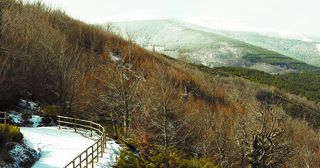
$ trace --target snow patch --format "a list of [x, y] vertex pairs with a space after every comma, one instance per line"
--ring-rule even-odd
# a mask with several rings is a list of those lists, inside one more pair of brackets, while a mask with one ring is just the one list
[[316, 45], [319, 52], [320, 52], [320, 44], [318, 44]]
[[263, 35], [264, 35], [272, 37], [284, 38], [285, 39], [298, 40], [306, 42], [313, 42], [313, 40], [306, 35], [300, 33], [284, 31], [277, 31], [279, 32], [271, 31], [255, 31], [262, 34]]
[[121, 60], [121, 57], [119, 55], [111, 54], [110, 55], [111, 60], [114, 60], [112, 61], [117, 62]]
[[38, 108], [39, 107], [37, 103], [29, 101], [22, 99], [20, 99], [19, 106], [27, 108], [31, 110], [37, 110]]
[[18, 104], [18, 105], [22, 110], [24, 113], [28, 113], [32, 114], [37, 113], [40, 109], [39, 105], [36, 103], [31, 101], [23, 100], [25, 99], [20, 99], [19, 103]]
[[[9, 115], [9, 119], [13, 124], [20, 125], [25, 121], [22, 117], [22, 113], [19, 113], [15, 111], [10, 111], [8, 117]], [[42, 124], [42, 119], [44, 118], [38, 115], [31, 115], [29, 119], [28, 120], [32, 125], [32, 127], [37, 127]]]
[[151, 51], [158, 52], [163, 52], [165, 49], [165, 47], [163, 46], [149, 45], [145, 47], [147, 49]]
[[21, 124], [23, 120], [22, 118], [22, 114], [20, 113], [15, 112], [17, 111], [9, 111], [9, 115], [8, 115], [10, 120], [15, 124]]
[[33, 127], [38, 127], [42, 122], [42, 118], [44, 118], [39, 116], [39, 115], [31, 115], [31, 118], [29, 120], [32, 124]]
[[69, 163], [73, 159], [87, 148], [92, 145], [95, 141], [87, 138], [77, 133], [72, 130], [60, 130], [56, 127], [39, 127], [33, 128], [21, 127], [21, 131], [24, 135], [25, 141], [28, 146], [37, 150], [40, 155], [40, 159], [33, 165], [33, 168], [45, 168], [58, 167], [62, 167]]

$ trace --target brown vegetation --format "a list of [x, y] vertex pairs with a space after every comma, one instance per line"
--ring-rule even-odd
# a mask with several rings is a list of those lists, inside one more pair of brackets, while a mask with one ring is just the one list
[[49, 9], [40, 3], [34, 4], [25, 4], [12, 0], [2, 0], [0, 8], [1, 13], [0, 32], [0, 62], [0, 94], [1, 108], [8, 106], [10, 101], [22, 97], [27, 97], [49, 105], [57, 105], [61, 115], [75, 115], [103, 122], [111, 118], [113, 129], [113, 135], [129, 144], [128, 139], [132, 139], [139, 151], [140, 161], [150, 165], [157, 165], [155, 158], [159, 157], [163, 167], [173, 167], [171, 159], [161, 153], [174, 153], [173, 157], [196, 158], [203, 158], [217, 164], [221, 167], [317, 167], [319, 162], [320, 143], [316, 133], [306, 122], [299, 119], [294, 120], [283, 111], [281, 102], [271, 102], [264, 97], [274, 93], [272, 89], [237, 78], [213, 76], [195, 69], [184, 63], [167, 58], [159, 54], [147, 51], [130, 41], [125, 40], [112, 33], [70, 18], [62, 12]]

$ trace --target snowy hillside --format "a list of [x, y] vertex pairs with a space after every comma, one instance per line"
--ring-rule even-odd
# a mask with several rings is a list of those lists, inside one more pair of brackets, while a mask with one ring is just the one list
[[282, 54], [287, 55], [295, 59], [306, 62], [306, 63], [317, 66], [320, 66], [320, 52], [319, 48], [320, 42], [315, 41], [314, 40], [306, 37], [291, 37], [274, 34], [259, 33], [253, 32], [241, 32], [221, 31], [217, 30], [216, 33], [220, 33], [228, 37], [240, 40], [247, 43], [263, 47], [264, 48], [278, 52]]
[[196, 30], [208, 32], [221, 35], [227, 37], [241, 41], [246, 43], [264, 48], [270, 50], [274, 51], [292, 58], [315, 66], [320, 66], [320, 52], [319, 48], [320, 44], [320, 38], [316, 36], [301, 34], [302, 33], [284, 32], [280, 32], [260, 31], [256, 30], [246, 31], [234, 31], [226, 29], [227, 30], [221, 29], [216, 29], [192, 24], [180, 21], [175, 21], [176, 23]]
[[238, 66], [249, 67], [257, 69], [266, 69], [259, 66], [267, 64], [268, 70], [267, 72], [273, 72], [278, 73], [279, 71], [284, 73], [299, 70], [305, 70], [302, 68], [311, 68], [306, 65], [299, 66], [299, 68], [288, 65], [291, 63], [295, 65], [304, 63], [294, 60], [281, 54], [246, 43], [232, 37], [227, 37], [220, 32], [218, 33], [213, 33], [211, 29], [202, 28], [202, 27], [170, 20], [147, 20], [145, 21], [118, 22], [112, 23], [112, 24], [117, 32], [123, 36], [132, 39], [145, 48], [165, 54], [179, 59], [186, 60], [190, 62], [197, 63], [212, 67], [221, 66]]
[[237, 42], [221, 36], [199, 31], [192, 30], [169, 21], [163, 20], [156, 21], [148, 21], [128, 22], [114, 23], [115, 26], [119, 28], [121, 34], [126, 34], [127, 31], [133, 39], [144, 47], [149, 49], [158, 51], [177, 58], [177, 57], [212, 66], [222, 66], [230, 64], [236, 65], [239, 64], [243, 64], [241, 57], [243, 51], [237, 47]]

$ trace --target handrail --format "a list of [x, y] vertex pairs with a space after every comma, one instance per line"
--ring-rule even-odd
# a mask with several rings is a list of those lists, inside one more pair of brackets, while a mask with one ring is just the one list
[[4, 124], [8, 123], [7, 122], [7, 113], [5, 112], [0, 112], [1, 115], [2, 113], [3, 117], [0, 117], [0, 121], [3, 121]]
[[61, 129], [61, 127], [66, 127], [73, 128], [77, 133], [77, 129], [82, 128], [82, 129], [86, 129], [91, 131], [91, 137], [92, 135], [92, 131], [95, 131], [100, 137], [94, 144], [89, 147], [84, 151], [77, 156], [64, 167], [66, 168], [70, 168], [68, 167], [77, 168], [87, 168], [91, 164], [92, 168], [94, 168], [94, 161], [98, 162], [99, 158], [99, 157], [103, 157], [103, 154], [106, 147], [106, 135], [105, 128], [99, 124], [91, 121], [74, 118], [70, 117], [62, 116], [58, 115], [58, 128]]

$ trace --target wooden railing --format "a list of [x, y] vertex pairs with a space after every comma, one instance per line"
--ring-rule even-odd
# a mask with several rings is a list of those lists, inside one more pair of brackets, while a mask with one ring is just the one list
[[7, 113], [5, 112], [0, 112], [0, 123], [2, 123], [6, 124], [7, 122]]
[[81, 153], [65, 166], [65, 168], [79, 168], [87, 168], [90, 166], [94, 168], [94, 162], [98, 162], [99, 161], [99, 157], [103, 157], [103, 154], [106, 147], [106, 135], [104, 127], [99, 124], [95, 123], [91, 121], [78, 119], [70, 117], [60, 116], [58, 116], [58, 126], [60, 130], [61, 128], [62, 127], [66, 127], [73, 128], [76, 132], [81, 130], [79, 129], [83, 129], [88, 130], [91, 132], [91, 137], [93, 132], [97, 133], [99, 137], [99, 138], [96, 142]]

